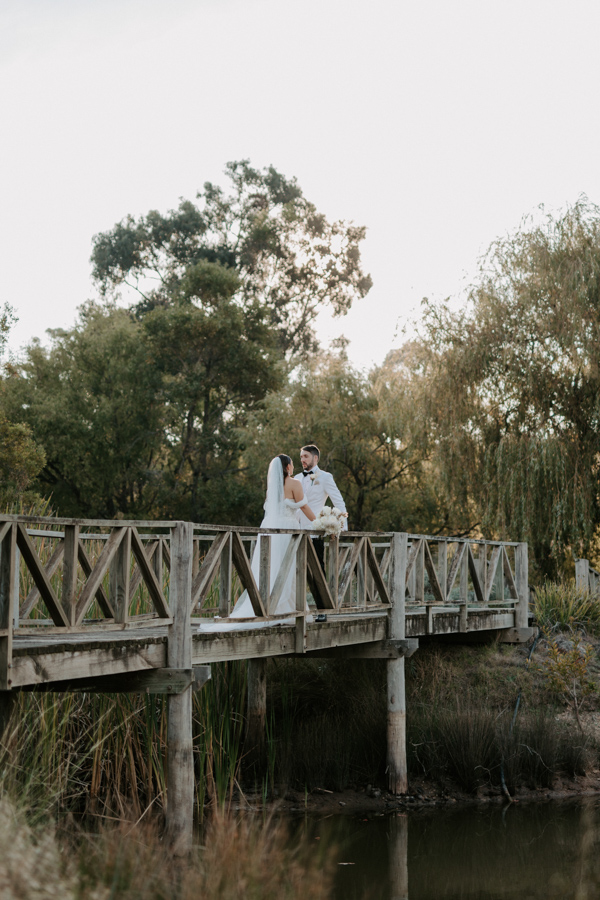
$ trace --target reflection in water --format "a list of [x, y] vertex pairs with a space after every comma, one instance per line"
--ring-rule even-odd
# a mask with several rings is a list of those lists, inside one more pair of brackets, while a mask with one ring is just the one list
[[505, 898], [591, 900], [600, 897], [600, 800], [577, 803], [567, 802], [491, 808], [438, 809], [372, 817], [336, 816], [321, 820], [305, 820], [304, 826], [312, 836], [337, 847], [338, 868], [334, 900], [467, 900], [501, 900]]

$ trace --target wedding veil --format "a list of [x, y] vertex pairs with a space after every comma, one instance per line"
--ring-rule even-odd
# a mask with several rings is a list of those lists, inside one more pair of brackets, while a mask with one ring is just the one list
[[262, 523], [262, 527], [269, 528], [276, 528], [281, 527], [281, 520], [284, 514], [284, 479], [283, 466], [280, 458], [277, 456], [271, 460], [268, 471], [267, 482], [267, 490], [266, 499], [264, 505], [265, 515]]

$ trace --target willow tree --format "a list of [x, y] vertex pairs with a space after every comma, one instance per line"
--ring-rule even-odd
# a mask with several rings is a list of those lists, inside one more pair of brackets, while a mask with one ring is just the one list
[[569, 550], [578, 555], [589, 554], [600, 519], [598, 476], [600, 420], [600, 209], [583, 199], [560, 216], [544, 215], [541, 222], [525, 221], [517, 232], [494, 243], [482, 261], [478, 277], [469, 292], [467, 305], [457, 311], [448, 303], [425, 303], [414, 373], [427, 385], [424, 397], [443, 486], [450, 504], [470, 504], [480, 511], [483, 533], [529, 542], [541, 571], [553, 572]]

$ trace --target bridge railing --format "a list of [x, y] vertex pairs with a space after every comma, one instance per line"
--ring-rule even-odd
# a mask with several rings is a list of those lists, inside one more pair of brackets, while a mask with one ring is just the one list
[[[468, 616], [480, 609], [502, 608], [515, 611], [515, 625], [527, 625], [527, 544], [405, 534], [402, 560], [394, 558], [393, 547], [399, 547], [393, 533], [343, 532], [339, 538], [326, 538], [323, 568], [313, 544], [314, 531], [261, 531], [260, 559], [251, 564], [259, 529], [193, 524], [185, 565], [191, 565], [190, 616], [229, 618], [239, 596], [246, 590], [252, 607], [251, 619], [263, 620], [287, 618], [305, 631], [308, 606], [330, 616], [378, 613], [391, 614], [394, 598], [403, 605], [405, 614], [425, 609], [431, 625], [436, 614], [449, 608], [461, 610], [461, 630], [468, 630]], [[13, 633], [18, 630], [74, 631], [136, 628], [173, 623], [169, 602], [172, 539], [177, 523], [166, 521], [79, 520], [50, 517], [0, 516], [0, 682], [10, 660]], [[271, 577], [272, 541], [281, 533], [291, 536], [276, 578]], [[295, 608], [282, 613], [280, 602], [292, 578], [295, 582]], [[394, 566], [404, 569], [404, 596], [394, 575]]]

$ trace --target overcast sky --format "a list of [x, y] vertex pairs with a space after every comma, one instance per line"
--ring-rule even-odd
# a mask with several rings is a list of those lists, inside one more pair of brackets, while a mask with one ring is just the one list
[[324, 343], [343, 332], [351, 340], [349, 356], [360, 367], [382, 362], [387, 351], [401, 341], [399, 326], [418, 310], [421, 297], [455, 295], [475, 274], [477, 258], [494, 238], [513, 229], [541, 203], [555, 210], [585, 194], [600, 203], [598, 100], [600, 81], [600, 4], [595, 0], [409, 0], [39, 0], [0, 0], [1, 249], [0, 302], [10, 302], [20, 319], [10, 338], [13, 350], [49, 328], [72, 326], [78, 305], [94, 295], [89, 262], [92, 236], [128, 215], [173, 208], [181, 197], [193, 199], [206, 180], [222, 183], [225, 162], [248, 157], [258, 167], [272, 164], [288, 176], [296, 176], [306, 196], [328, 217], [350, 219], [368, 228], [362, 258], [375, 283], [371, 293], [341, 320], [322, 315], [318, 327]]

